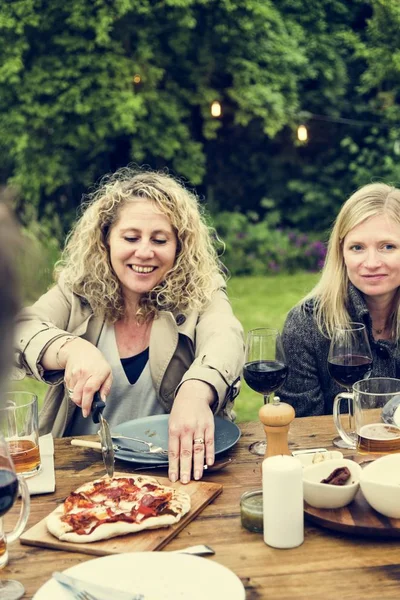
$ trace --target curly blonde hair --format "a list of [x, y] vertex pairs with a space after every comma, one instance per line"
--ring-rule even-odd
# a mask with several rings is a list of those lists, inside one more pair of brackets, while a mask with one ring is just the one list
[[125, 308], [122, 291], [119, 280], [111, 267], [108, 244], [110, 232], [117, 220], [123, 207], [128, 203], [139, 199], [151, 201], [170, 221], [177, 237], [177, 251], [174, 265], [162, 282], [141, 298], [137, 316], [145, 319], [163, 310], [185, 312], [204, 309], [211, 300], [214, 292], [219, 287], [218, 276], [223, 273], [213, 241], [213, 230], [207, 225], [202, 208], [195, 194], [190, 192], [179, 182], [167, 174], [126, 167], [102, 179], [98, 188], [90, 194], [83, 206], [84, 212], [67, 237], [65, 248], [55, 270], [56, 279], [62, 274], [73, 292], [85, 298], [96, 315], [103, 316], [111, 324], [124, 316]]
[[[338, 215], [331, 233], [326, 257], [320, 280], [311, 292], [299, 303], [304, 304], [307, 300], [314, 299], [314, 312], [319, 330], [326, 336], [331, 337], [335, 327], [348, 326], [351, 320], [347, 307], [347, 293], [349, 281], [343, 255], [343, 243], [346, 236], [353, 228], [372, 217], [380, 215], [384, 215], [400, 225], [400, 189], [381, 183], [372, 183], [364, 186], [355, 192], [343, 205]], [[399, 339], [400, 331], [400, 293], [398, 289], [393, 315], [391, 315], [391, 329], [393, 339]]]

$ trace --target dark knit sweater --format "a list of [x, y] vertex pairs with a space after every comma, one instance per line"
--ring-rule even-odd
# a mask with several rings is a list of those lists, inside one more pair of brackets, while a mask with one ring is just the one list
[[[286, 382], [277, 392], [281, 399], [294, 407], [297, 417], [326, 414], [332, 414], [334, 396], [344, 389], [331, 378], [328, 371], [327, 360], [330, 344], [330, 340], [322, 335], [317, 326], [313, 313], [313, 300], [307, 302], [302, 306], [296, 306], [289, 312], [284, 327], [282, 337], [289, 370]], [[351, 283], [348, 289], [347, 308], [352, 321], [361, 322], [366, 325], [369, 340], [373, 357], [373, 364], [371, 377], [395, 377], [400, 378], [400, 346], [390, 341], [384, 340], [375, 341], [372, 332], [371, 319], [362, 295]]]

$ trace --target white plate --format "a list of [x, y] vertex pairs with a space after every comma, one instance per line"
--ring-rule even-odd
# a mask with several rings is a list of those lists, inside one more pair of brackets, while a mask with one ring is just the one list
[[[139, 552], [112, 555], [87, 561], [65, 570], [67, 574], [95, 583], [131, 593], [143, 593], [146, 600], [215, 600], [226, 598], [233, 600], [245, 600], [245, 589], [240, 579], [229, 569], [209, 559], [183, 554], [163, 552]], [[34, 596], [33, 600], [71, 600], [71, 594], [52, 578], [42, 586]]]

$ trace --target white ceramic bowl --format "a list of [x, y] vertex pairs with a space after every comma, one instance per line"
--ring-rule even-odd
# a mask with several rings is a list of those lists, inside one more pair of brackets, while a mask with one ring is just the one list
[[[303, 486], [304, 500], [310, 505], [316, 508], [333, 509], [345, 506], [353, 500], [359, 488], [359, 481], [362, 469], [358, 464], [353, 461], [341, 458], [343, 459], [332, 459], [303, 468]], [[350, 470], [351, 476], [347, 482], [341, 486], [321, 483], [321, 480], [327, 478], [333, 471], [340, 467], [346, 467]]]
[[319, 452], [312, 453], [296, 454], [295, 456], [301, 463], [304, 468], [313, 464], [318, 464], [328, 460], [339, 459], [343, 459], [343, 453], [339, 451], [333, 450], [335, 451]]
[[384, 515], [391, 518], [400, 518], [400, 454], [393, 454], [384, 456], [365, 466], [360, 477], [360, 483], [361, 489], [367, 501], [375, 510]]

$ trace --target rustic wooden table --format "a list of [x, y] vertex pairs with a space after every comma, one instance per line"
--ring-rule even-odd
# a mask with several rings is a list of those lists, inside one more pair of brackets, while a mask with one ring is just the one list
[[[277, 550], [265, 545], [261, 534], [251, 533], [241, 527], [239, 504], [241, 494], [245, 491], [261, 487], [261, 459], [249, 453], [248, 448], [251, 443], [264, 436], [260, 422], [241, 424], [242, 438], [230, 453], [235, 463], [221, 471], [207, 474], [206, 480], [224, 484], [223, 493], [180, 532], [168, 545], [164, 551], [177, 550], [186, 546], [205, 543], [213, 547], [217, 554], [206, 560], [214, 560], [235, 572], [245, 584], [247, 600], [274, 599], [372, 600], [383, 599], [398, 599], [400, 595], [400, 541], [369, 539], [338, 533], [306, 523], [304, 545], [288, 550]], [[56, 490], [54, 494], [33, 496], [29, 527], [44, 517], [72, 490], [82, 483], [103, 475], [104, 471], [100, 455], [95, 451], [71, 446], [68, 438], [55, 440]], [[61, 571], [80, 562], [93, 559], [90, 555], [78, 552], [67, 552], [23, 545], [17, 542], [9, 546], [10, 556], [9, 564], [1, 573], [2, 578], [16, 578], [24, 584], [26, 591], [24, 598], [31, 598], [40, 586], [49, 579], [54, 570]], [[318, 447], [330, 448], [335, 432], [331, 416], [296, 419], [292, 424], [289, 437], [291, 450]], [[117, 462], [117, 469], [134, 472], [129, 463]], [[159, 471], [148, 471], [153, 475], [166, 473]]]

